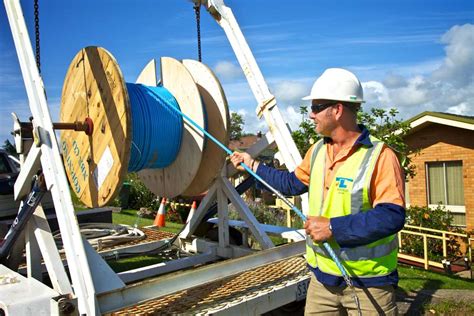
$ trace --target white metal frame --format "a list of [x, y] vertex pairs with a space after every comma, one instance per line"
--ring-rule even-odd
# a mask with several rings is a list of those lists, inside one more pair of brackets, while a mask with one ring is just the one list
[[22, 73], [30, 105], [30, 109], [34, 119], [33, 124], [40, 143], [33, 146], [26, 159], [26, 164], [22, 169], [15, 185], [15, 198], [23, 198], [20, 193], [24, 193], [31, 175], [38, 171], [37, 161], [40, 159], [48, 190], [51, 192], [56, 210], [58, 223], [60, 228], [74, 290], [74, 295], [78, 297], [79, 311], [83, 314], [91, 315], [101, 313], [96, 298], [96, 292], [88, 261], [75, 215], [67, 181], [47, 104], [43, 82], [37, 68], [21, 6], [19, 0], [5, 0], [4, 2]]
[[[67, 179], [62, 163], [56, 138], [47, 104], [43, 83], [37, 68], [19, 0], [4, 0], [5, 5], [33, 117], [33, 125], [37, 143], [32, 146], [26, 158], [15, 186], [15, 199], [21, 198], [27, 194], [29, 178], [41, 167], [45, 176], [47, 188], [51, 191], [56, 211], [72, 282], [69, 282], [42, 210], [38, 209], [28, 226], [27, 237], [27, 249], [29, 260], [28, 274], [31, 278], [39, 277], [41, 266], [31, 260], [32, 256], [42, 255], [45, 260], [45, 265], [52, 280], [55, 292], [77, 298], [80, 313], [90, 315], [113, 310], [121, 307], [198, 284], [211, 281], [219, 276], [226, 276], [253, 267], [279, 259], [300, 254], [304, 252], [304, 241], [276, 248], [241, 197], [226, 177], [226, 172], [233, 173], [232, 168], [224, 168], [223, 173], [212, 186], [181, 237], [186, 238], [190, 237], [204, 215], [204, 211], [216, 200], [218, 204], [219, 242], [214, 246], [209, 246], [208, 251], [193, 259], [184, 260], [165, 267], [154, 266], [138, 271], [141, 276], [147, 277], [160, 271], [174, 269], [192, 264], [205, 262], [216, 256], [229, 258], [242, 255], [247, 252], [230, 245], [228, 229], [228, 199], [233, 203], [250, 230], [265, 251], [261, 253], [240, 258], [209, 269], [200, 269], [201, 272], [190, 271], [179, 277], [173, 276], [127, 288], [118, 275], [111, 272], [100, 257], [81, 236], [68, 187]], [[270, 92], [261, 72], [231, 10], [221, 0], [193, 1], [204, 5], [225, 32], [250, 85], [258, 104], [256, 114], [264, 117], [270, 129], [265, 138], [249, 151], [255, 155], [275, 142], [288, 169], [293, 170], [302, 160], [294, 142], [277, 106], [275, 98]], [[134, 278], [131, 273], [123, 273], [119, 276], [126, 281]]]

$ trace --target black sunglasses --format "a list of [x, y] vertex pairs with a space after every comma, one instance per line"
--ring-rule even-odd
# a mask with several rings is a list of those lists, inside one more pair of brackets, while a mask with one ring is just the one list
[[311, 107], [311, 111], [314, 113], [318, 113], [326, 109], [327, 108], [332, 106], [338, 104], [338, 102], [331, 102], [333, 103], [316, 104], [312, 104]]

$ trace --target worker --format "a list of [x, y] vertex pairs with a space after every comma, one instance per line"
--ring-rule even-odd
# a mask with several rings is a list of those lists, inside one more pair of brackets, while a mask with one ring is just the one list
[[380, 140], [371, 135], [365, 126], [357, 124], [357, 113], [364, 101], [362, 85], [354, 74], [344, 69], [330, 67], [315, 82], [309, 95], [302, 100], [311, 100], [310, 118], [314, 121], [316, 132], [323, 137], [309, 149], [300, 165], [292, 172], [277, 170], [264, 165], [246, 153], [234, 152], [230, 159], [236, 168], [244, 170], [239, 164], [243, 162], [250, 167], [264, 180], [285, 195], [297, 195], [309, 191], [309, 213], [304, 225], [307, 235], [306, 257], [308, 266], [312, 273], [307, 295], [305, 310], [306, 315], [316, 314], [335, 315], [357, 313], [357, 307], [340, 271], [321, 243], [328, 242], [342, 261], [351, 278], [360, 301], [360, 307], [363, 315], [396, 315], [398, 311], [395, 301], [395, 292], [398, 282], [397, 264], [398, 242], [396, 234], [403, 227], [405, 220], [403, 172], [395, 152]]

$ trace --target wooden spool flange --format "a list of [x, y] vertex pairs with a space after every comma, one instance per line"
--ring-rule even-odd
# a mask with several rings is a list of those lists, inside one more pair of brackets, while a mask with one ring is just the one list
[[130, 108], [128, 95], [122, 73], [114, 57], [105, 49], [98, 47], [86, 47], [75, 56], [68, 69], [63, 86], [60, 111], [60, 121], [64, 122], [83, 121], [86, 117], [90, 117], [95, 125], [92, 135], [87, 135], [73, 131], [62, 131], [60, 139], [64, 165], [72, 190], [87, 207], [99, 207], [106, 204], [115, 197], [127, 173], [127, 168], [130, 155], [130, 148], [132, 137]]
[[[228, 148], [229, 138], [230, 116], [227, 101], [224, 92], [220, 83], [212, 71], [204, 64], [194, 60], [183, 60], [182, 62], [191, 74], [196, 82], [206, 110], [207, 118], [207, 131], [224, 145]], [[208, 190], [214, 179], [218, 176], [224, 165], [227, 153], [210, 139], [206, 139], [205, 147], [203, 153], [203, 157], [198, 172], [190, 186], [181, 194], [185, 196], [193, 196], [198, 195]]]

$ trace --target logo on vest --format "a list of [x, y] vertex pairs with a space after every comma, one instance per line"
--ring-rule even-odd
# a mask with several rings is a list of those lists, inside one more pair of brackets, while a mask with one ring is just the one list
[[348, 192], [348, 183], [346, 182], [353, 182], [353, 179], [349, 178], [341, 177], [336, 177], [336, 182], [338, 191], [343, 192]]

